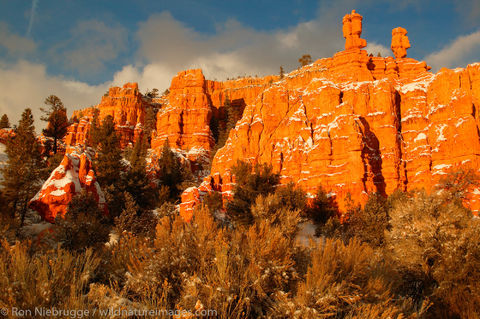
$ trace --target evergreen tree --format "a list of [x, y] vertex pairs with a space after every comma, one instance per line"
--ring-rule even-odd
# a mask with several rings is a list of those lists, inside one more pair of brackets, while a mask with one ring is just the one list
[[242, 117], [242, 111], [240, 107], [232, 104], [228, 97], [227, 97], [224, 104], [225, 114], [225, 120], [223, 130], [219, 124], [218, 129], [218, 136], [216, 150], [224, 146], [228, 137], [230, 130], [234, 128], [237, 122]]
[[146, 109], [146, 111], [144, 129], [143, 135], [146, 136], [147, 140], [147, 145], [150, 145], [151, 141], [151, 136], [152, 132], [156, 129], [156, 110], [152, 107], [150, 107]]
[[280, 66], [280, 74], [279, 72], [280, 79], [283, 79], [285, 74], [284, 75], [284, 71], [283, 66]]
[[44, 115], [41, 120], [48, 122], [47, 128], [43, 130], [43, 134], [48, 137], [52, 137], [54, 139], [53, 148], [53, 153], [56, 154], [57, 152], [57, 146], [58, 140], [63, 138], [67, 134], [67, 129], [70, 124], [67, 117], [67, 112], [62, 102], [56, 95], [51, 95], [46, 98], [44, 102], [48, 107], [47, 109], [43, 108], [40, 108]]
[[312, 63], [312, 59], [310, 55], [308, 54], [303, 55], [299, 60], [298, 58], [298, 62], [299, 62], [301, 67], [308, 65]]
[[92, 147], [96, 148], [98, 144], [99, 134], [100, 129], [99, 124], [99, 109], [94, 107], [93, 111], [93, 115], [92, 122], [91, 122], [88, 134], [88, 142]]
[[325, 224], [329, 219], [335, 216], [338, 211], [335, 204], [331, 197], [328, 197], [328, 195], [322, 187], [319, 187], [316, 194], [315, 198], [310, 206], [307, 210], [307, 217], [311, 219], [316, 225], [321, 226]]
[[10, 123], [7, 115], [5, 114], [3, 114], [0, 120], [0, 129], [6, 128], [10, 128]]
[[102, 211], [98, 207], [96, 200], [92, 194], [82, 190], [82, 192], [74, 196], [68, 207], [67, 212], [64, 218], [57, 216], [55, 223], [55, 234], [57, 238], [62, 244], [63, 248], [73, 251], [81, 251], [89, 247], [99, 246], [108, 240], [110, 229], [108, 219]]
[[180, 190], [179, 186], [185, 180], [181, 162], [170, 149], [168, 139], [166, 139], [162, 149], [161, 157], [160, 157], [158, 165], [158, 177], [160, 181], [160, 185], [168, 187], [170, 191], [170, 200], [176, 201], [180, 194]]
[[8, 206], [12, 217], [19, 215], [21, 220], [21, 225], [23, 225], [29, 202], [39, 189], [41, 185], [41, 174], [43, 169], [43, 165], [35, 132], [33, 116], [31, 111], [28, 107], [23, 113], [15, 132], [15, 136], [8, 138], [6, 145], [6, 152], [8, 156], [7, 164], [1, 171], [3, 178], [2, 184], [5, 200]]
[[280, 180], [280, 175], [272, 172], [272, 167], [266, 164], [256, 164], [252, 170], [252, 165], [246, 162], [238, 161], [236, 165], [232, 168], [236, 183], [233, 192], [234, 194], [232, 200], [227, 203], [227, 213], [234, 222], [238, 224], [251, 224], [253, 221], [253, 217], [251, 211], [251, 207], [257, 197], [261, 195], [265, 196], [274, 192], [276, 186]]
[[151, 184], [147, 174], [146, 162], [147, 148], [148, 148], [146, 136], [138, 138], [129, 156], [130, 167], [122, 177], [123, 184], [122, 189], [128, 192], [135, 204], [141, 208], [140, 214], [142, 210], [155, 208], [154, 207], [157, 201], [157, 194], [154, 188]]
[[123, 189], [122, 172], [124, 171], [125, 167], [123, 163], [119, 141], [115, 131], [115, 126], [112, 116], [108, 116], [103, 120], [101, 128], [99, 128], [95, 139], [98, 144], [97, 149], [97, 156], [94, 163], [98, 181], [100, 185], [106, 194], [106, 200], [112, 218], [119, 215], [123, 208]]

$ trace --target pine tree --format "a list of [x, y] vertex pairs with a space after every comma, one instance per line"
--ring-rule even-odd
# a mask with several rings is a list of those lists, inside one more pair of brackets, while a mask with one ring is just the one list
[[107, 193], [106, 196], [107, 204], [111, 213], [112, 217], [117, 216], [123, 209], [123, 201], [122, 194], [123, 192], [122, 173], [125, 167], [123, 163], [119, 141], [115, 131], [115, 126], [112, 116], [107, 116], [103, 121], [96, 135], [97, 149], [97, 156], [94, 163], [98, 181], [103, 190]]
[[156, 203], [157, 195], [154, 188], [151, 184], [147, 174], [146, 162], [147, 148], [148, 148], [146, 135], [141, 138], [138, 138], [129, 156], [130, 167], [122, 177], [123, 184], [122, 188], [130, 195], [135, 204], [139, 206], [143, 210], [148, 209], [152, 209]]
[[124, 168], [119, 141], [115, 131], [115, 125], [111, 116], [108, 116], [103, 120], [102, 125], [99, 129], [97, 138], [98, 144], [98, 155], [95, 161], [96, 172], [99, 183], [103, 186], [117, 185], [120, 180], [120, 174]]
[[5, 114], [3, 114], [0, 120], [0, 129], [6, 128], [10, 128], [10, 123], [7, 115]]
[[66, 135], [68, 126], [70, 125], [69, 121], [67, 117], [67, 112], [64, 106], [62, 101], [56, 95], [51, 95], [45, 99], [44, 104], [50, 107], [48, 109], [40, 108], [45, 115], [40, 119], [47, 122], [47, 128], [43, 130], [43, 134], [48, 137], [52, 137], [54, 139], [53, 146], [53, 153], [56, 154], [57, 152], [57, 146], [58, 140], [63, 138]]
[[218, 137], [217, 141], [216, 150], [222, 148], [225, 144], [229, 134], [230, 130], [234, 128], [237, 122], [242, 117], [242, 111], [240, 107], [232, 104], [228, 97], [227, 97], [224, 103], [225, 115], [225, 121], [223, 130], [218, 124]]
[[104, 243], [108, 240], [110, 229], [108, 219], [105, 215], [99, 208], [94, 196], [82, 189], [82, 192], [74, 196], [68, 207], [65, 217], [57, 216], [55, 226], [55, 234], [57, 238], [62, 244], [63, 248], [73, 251], [81, 251], [89, 247], [98, 246]]
[[184, 176], [181, 163], [179, 159], [175, 155], [170, 148], [169, 145], [168, 139], [166, 139], [162, 149], [161, 157], [160, 157], [158, 165], [158, 177], [160, 181], [160, 185], [164, 186], [169, 187], [170, 193], [170, 200], [174, 201], [179, 198], [180, 192], [179, 186], [184, 180]]
[[324, 225], [328, 220], [336, 215], [337, 211], [336, 205], [334, 203], [331, 197], [328, 197], [328, 195], [322, 187], [319, 187], [317, 191], [316, 195], [310, 207], [308, 208], [306, 213], [308, 218], [309, 218], [316, 224], [320, 226]]
[[253, 221], [253, 217], [251, 211], [251, 207], [254, 203], [257, 197], [261, 195], [265, 196], [274, 192], [275, 190], [275, 186], [279, 183], [280, 175], [272, 172], [272, 167], [266, 164], [256, 164], [252, 170], [252, 165], [246, 162], [238, 161], [236, 165], [231, 168], [235, 177], [236, 184], [233, 191], [234, 194], [232, 200], [227, 203], [227, 212], [230, 218], [237, 224], [251, 224]]
[[147, 144], [150, 145], [151, 141], [151, 136], [152, 132], [156, 129], [156, 110], [152, 107], [150, 107], [146, 109], [146, 111], [144, 129], [143, 135], [146, 136], [147, 140]]
[[12, 218], [19, 214], [21, 221], [21, 225], [23, 225], [29, 202], [39, 189], [41, 185], [41, 174], [43, 169], [43, 165], [35, 132], [33, 116], [31, 110], [27, 108], [22, 114], [21, 119], [15, 132], [15, 136], [8, 138], [6, 145], [6, 152], [8, 156], [7, 164], [1, 171], [3, 178], [2, 184], [4, 193], [4, 198], [10, 210]]
[[308, 54], [303, 55], [300, 59], [298, 59], [299, 64], [300, 62], [301, 67], [308, 65], [312, 63], [312, 59], [310, 55]]
[[91, 122], [88, 134], [88, 142], [92, 147], [96, 148], [98, 144], [99, 134], [100, 127], [99, 126], [99, 109], [94, 107], [93, 111], [93, 115], [92, 122]]
[[283, 79], [285, 74], [284, 75], [284, 71], [283, 66], [280, 66], [280, 74], [279, 72], [280, 79]]

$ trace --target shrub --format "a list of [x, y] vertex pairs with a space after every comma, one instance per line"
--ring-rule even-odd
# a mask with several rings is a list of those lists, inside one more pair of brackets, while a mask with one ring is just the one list
[[370, 194], [364, 208], [353, 214], [350, 218], [346, 227], [349, 238], [355, 236], [362, 241], [372, 245], [372, 247], [381, 247], [384, 243], [384, 234], [388, 227], [388, 211], [389, 209], [387, 199], [381, 195], [376, 193]]
[[275, 295], [275, 303], [272, 310], [276, 317], [291, 317], [294, 313], [297, 318], [342, 318], [346, 316], [354, 318], [361, 314], [367, 310], [372, 318], [374, 313], [379, 316], [374, 318], [388, 318], [388, 314], [395, 318], [403, 318], [402, 314], [413, 311], [409, 308], [403, 309], [401, 304], [396, 304], [393, 300], [393, 296], [389, 289], [389, 283], [387, 279], [385, 266], [381, 259], [370, 246], [362, 243], [358, 239], [353, 239], [347, 244], [337, 239], [328, 239], [315, 245], [311, 253], [311, 263], [304, 280], [299, 284], [296, 295], [291, 296], [279, 290]]
[[405, 201], [398, 203], [390, 213], [391, 219], [391, 231], [387, 233], [386, 239], [392, 259], [405, 279], [404, 285], [400, 287], [404, 294], [410, 294], [418, 300], [427, 299], [433, 300], [433, 305], [429, 310], [430, 316], [438, 318], [464, 317], [470, 318], [479, 316], [480, 302], [480, 270], [478, 266], [480, 262], [480, 247], [478, 246], [480, 221], [472, 216], [471, 212], [462, 206], [459, 201], [449, 201], [450, 196], [440, 195], [428, 195], [423, 192], [419, 192], [413, 197]]
[[0, 249], [0, 307], [9, 309], [15, 307], [22, 309], [29, 309], [34, 313], [35, 306], [49, 308], [56, 307], [62, 309], [88, 309], [89, 307], [82, 298], [90, 282], [99, 263], [99, 259], [93, 255], [92, 250], [88, 249], [84, 252], [79, 254], [72, 253], [59, 248], [49, 251], [42, 255], [30, 255], [31, 245], [27, 242], [17, 242], [13, 247], [3, 240]]

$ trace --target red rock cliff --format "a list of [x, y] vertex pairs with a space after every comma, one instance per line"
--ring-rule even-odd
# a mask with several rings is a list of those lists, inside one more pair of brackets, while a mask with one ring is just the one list
[[[343, 210], [346, 194], [350, 192], [354, 201], [363, 203], [370, 192], [389, 194], [397, 189], [408, 190], [416, 188], [431, 189], [448, 170], [464, 166], [480, 169], [480, 143], [479, 134], [480, 64], [471, 65], [463, 69], [448, 70], [444, 68], [435, 74], [430, 73], [426, 63], [405, 57], [404, 51], [410, 44], [403, 40], [406, 32], [400, 36], [401, 51], [396, 39], [391, 43], [397, 58], [370, 57], [360, 48], [364, 46], [360, 38], [361, 28], [357, 21], [356, 31], [349, 33], [352, 26], [346, 28], [346, 50], [290, 73], [284, 79], [274, 82], [247, 103], [242, 118], [231, 132], [226, 144], [214, 157], [210, 176], [206, 178], [200, 187], [187, 190], [182, 197], [181, 213], [189, 220], [194, 205], [200, 201], [203, 193], [214, 190], [219, 191], [228, 197], [232, 188], [231, 168], [238, 159], [272, 164], [275, 171], [280, 173], [282, 183], [293, 181], [312, 195], [320, 185], [326, 188]], [[480, 190], [471, 190], [469, 205], [474, 211], [480, 208]], [[352, 17], [346, 18], [347, 23], [352, 23]]]
[[111, 87], [106, 95], [102, 97], [100, 104], [93, 108], [89, 108], [74, 112], [71, 118], [76, 118], [77, 122], [73, 123], [69, 128], [65, 141], [68, 146], [84, 145], [89, 143], [89, 138], [88, 134], [95, 109], [98, 109], [100, 122], [109, 115], [113, 117], [122, 147], [134, 142], [136, 138], [142, 132], [146, 111], [146, 107], [152, 106], [143, 97], [139, 91], [137, 83], [126, 83], [122, 88], [118, 87]]

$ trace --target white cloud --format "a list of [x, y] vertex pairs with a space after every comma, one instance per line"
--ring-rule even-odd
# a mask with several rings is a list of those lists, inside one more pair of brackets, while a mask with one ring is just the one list
[[[15, 122], [25, 107], [31, 106], [38, 120], [38, 108], [43, 105], [44, 98], [52, 93], [58, 95], [70, 110], [86, 107], [97, 103], [110, 85], [120, 86], [127, 82], [138, 82], [143, 93], [148, 89], [157, 88], [161, 91], [169, 87], [172, 77], [180, 71], [191, 68], [202, 68], [207, 78], [221, 80], [239, 75], [265, 75], [278, 73], [281, 65], [287, 72], [298, 67], [298, 58], [305, 54], [310, 54], [314, 60], [324, 57], [328, 57], [343, 49], [344, 45], [341, 29], [341, 20], [348, 8], [355, 8], [359, 0], [343, 0], [329, 3], [323, 2], [318, 9], [317, 16], [314, 20], [299, 23], [292, 27], [270, 31], [259, 31], [244, 25], [235, 20], [229, 20], [218, 26], [214, 34], [205, 34], [190, 28], [174, 18], [167, 12], [151, 15], [147, 20], [140, 24], [135, 39], [139, 44], [135, 59], [115, 73], [112, 80], [96, 86], [47, 74], [44, 65], [22, 61], [10, 66], [0, 65], [0, 83], [2, 90], [0, 97], [0, 113], [7, 113]], [[59, 44], [50, 50], [50, 57], [70, 68], [89, 74], [100, 71], [106, 63], [117, 58], [127, 44], [127, 31], [119, 25], [106, 25], [104, 22], [93, 20], [78, 23], [71, 31], [72, 38], [68, 41]], [[377, 43], [369, 43], [367, 50], [375, 55], [379, 51], [383, 56], [391, 54], [386, 47]]]
[[442, 67], [452, 68], [465, 66], [466, 64], [478, 61], [478, 57], [480, 56], [480, 30], [470, 34], [458, 37], [452, 42], [439, 51], [426, 56], [424, 59], [428, 64], [432, 66], [433, 70], [437, 70]]
[[5, 48], [10, 56], [23, 56], [34, 51], [36, 47], [34, 41], [28, 38], [24, 37], [11, 33], [8, 26], [5, 22], [0, 22], [0, 47]]
[[40, 107], [44, 106], [43, 102], [48, 95], [54, 94], [61, 98], [70, 113], [72, 110], [86, 107], [97, 104], [110, 85], [107, 83], [96, 86], [92, 86], [82, 82], [74, 81], [58, 77], [49, 76], [44, 65], [29, 62], [22, 60], [11, 66], [0, 65], [0, 86], [2, 89], [2, 94], [0, 94], [0, 114], [6, 113], [9, 117], [12, 124], [17, 123], [23, 110], [28, 107], [32, 109], [38, 133], [45, 123], [40, 122]]
[[212, 35], [203, 34], [189, 28], [175, 19], [167, 11], [159, 14], [152, 15], [148, 20], [141, 24], [137, 34], [140, 44], [137, 54], [138, 61], [144, 62], [136, 65], [125, 66], [122, 70], [115, 74], [114, 83], [119, 83], [121, 78], [139, 82], [141, 88], [150, 88], [155, 87], [163, 89], [168, 87], [172, 76], [182, 70], [192, 68], [202, 68], [207, 78], [219, 80], [240, 75], [264, 75], [278, 73], [281, 65], [286, 70], [292, 70], [298, 66], [298, 58], [307, 53], [312, 55], [314, 59], [329, 56], [342, 49], [343, 41], [340, 28], [336, 25], [331, 25], [331, 19], [318, 19], [301, 23], [292, 28], [270, 32], [258, 31], [245, 26], [234, 20], [229, 20], [217, 27], [216, 33]]
[[375, 57], [379, 52], [382, 57], [391, 56], [392, 56], [392, 54], [391, 49], [384, 46], [380, 44], [374, 42], [368, 43], [367, 44], [366, 50], [369, 54], [373, 54]]
[[83, 75], [88, 74], [97, 74], [105, 69], [103, 65], [107, 62], [115, 60], [127, 46], [127, 30], [119, 24], [107, 25], [102, 21], [90, 20], [78, 22], [70, 31], [70, 38], [67, 40], [58, 44], [50, 50], [50, 55], [55, 59], [59, 59], [64, 66], [68, 69], [76, 71]]

